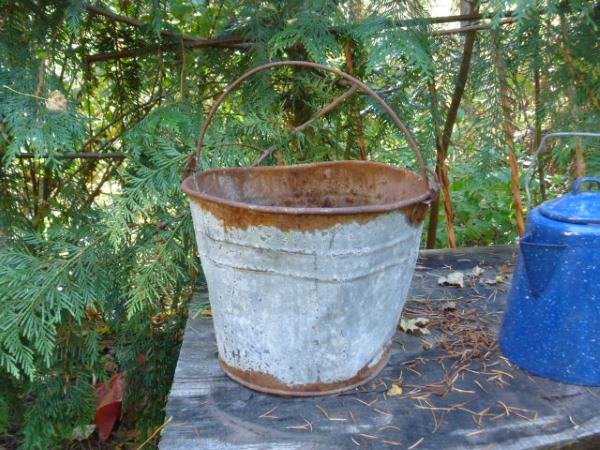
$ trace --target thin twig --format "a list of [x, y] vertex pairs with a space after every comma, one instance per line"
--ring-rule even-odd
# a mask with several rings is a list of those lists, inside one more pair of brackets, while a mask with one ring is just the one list
[[329, 414], [322, 406], [318, 405], [316, 405], [316, 407], [325, 417], [329, 419]]
[[171, 416], [150, 435], [136, 450], [140, 450], [148, 443], [165, 427], [173, 420], [173, 416]]
[[418, 446], [424, 441], [424, 437], [421, 437], [421, 438], [410, 446], [407, 450], [412, 450]]
[[[490, 23], [488, 24], [483, 24], [467, 26], [463, 27], [444, 30], [439, 30], [431, 32], [431, 35], [436, 36], [442, 36], [454, 34], [458, 34], [468, 32], [479, 31], [486, 30], [491, 28], [495, 25]], [[512, 17], [506, 17], [508, 18], [501, 19], [498, 24], [503, 25], [516, 22], [518, 18]]]
[[278, 409], [278, 406], [275, 406], [268, 411], [260, 415], [259, 418], [277, 419], [279, 417], [271, 415], [274, 411]]
[[37, 95], [37, 91], [36, 90], [36, 95], [18, 91], [6, 85], [4, 85], [0, 86], [15, 93], [19, 95], [35, 98], [41, 100], [48, 100], [48, 99], [39, 95]]
[[307, 420], [308, 419], [303, 418], [304, 422], [305, 420], [305, 425], [300, 425], [290, 426], [286, 427], [286, 429], [297, 430], [310, 430], [308, 431], [312, 432], [312, 423]]

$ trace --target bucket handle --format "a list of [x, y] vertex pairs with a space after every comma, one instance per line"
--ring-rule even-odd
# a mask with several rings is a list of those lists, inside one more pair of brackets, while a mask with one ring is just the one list
[[[547, 140], [551, 138], [570, 137], [592, 137], [600, 138], [600, 133], [594, 132], [557, 132], [544, 135], [531, 159], [531, 164], [524, 183], [528, 205], [528, 209], [532, 210], [532, 201], [530, 189], [530, 185], [533, 178], [533, 174], [538, 164], [540, 155], [545, 151]], [[580, 184], [576, 184], [577, 188]]]
[[[435, 177], [431, 185], [429, 180], [428, 173], [431, 173], [425, 164], [424, 159], [417, 143], [406, 126], [395, 112], [386, 102], [382, 97], [360, 80], [342, 71], [332, 67], [316, 63], [305, 61], [295, 61], [289, 60], [270, 63], [258, 66], [242, 75], [229, 86], [221, 95], [214, 104], [208, 114], [201, 132], [196, 152], [190, 157], [187, 170], [194, 170], [199, 167], [206, 134], [209, 127], [217, 111], [229, 94], [233, 92], [236, 88], [246, 80], [256, 74], [262, 72], [278, 67], [285, 66], [306, 67], [333, 73], [347, 81], [353, 85], [352, 94], [357, 88], [368, 94], [387, 112], [406, 137], [409, 145], [415, 154], [421, 173], [422, 173], [427, 190], [436, 191]], [[333, 109], [326, 107], [317, 114], [318, 117], [325, 114]], [[348, 91], [342, 101], [350, 96]], [[262, 162], [262, 157], [256, 163]]]

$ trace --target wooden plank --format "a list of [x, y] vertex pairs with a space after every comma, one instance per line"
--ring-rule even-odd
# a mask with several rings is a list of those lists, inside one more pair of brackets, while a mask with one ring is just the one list
[[[191, 313], [188, 321], [167, 409], [167, 417], [174, 417], [163, 433], [160, 448], [166, 450], [199, 448], [219, 450], [298, 449], [370, 449], [407, 448], [419, 442], [417, 449], [542, 449], [573, 445], [577, 448], [600, 448], [600, 389], [567, 385], [532, 376], [511, 365], [497, 351], [482, 359], [461, 360], [448, 357], [441, 343], [449, 338], [448, 330], [431, 329], [433, 335], [420, 337], [398, 332], [393, 345], [390, 363], [370, 385], [335, 396], [303, 399], [282, 398], [261, 394], [242, 387], [227, 378], [218, 366], [212, 320]], [[405, 313], [452, 302], [459, 312], [476, 310], [482, 325], [496, 331], [506, 300], [508, 284], [487, 285], [481, 280], [492, 279], [514, 259], [514, 247], [425, 252], [420, 256]], [[476, 265], [486, 268], [483, 275], [464, 289], [438, 286], [437, 279], [451, 270], [469, 271]], [[403, 395], [390, 398], [385, 392], [395, 383], [402, 385]], [[432, 384], [453, 390], [432, 395]], [[442, 383], [467, 364], [469, 369], [460, 371], [453, 383]], [[418, 400], [417, 388], [411, 386], [421, 386], [421, 393], [430, 393], [422, 400]]]

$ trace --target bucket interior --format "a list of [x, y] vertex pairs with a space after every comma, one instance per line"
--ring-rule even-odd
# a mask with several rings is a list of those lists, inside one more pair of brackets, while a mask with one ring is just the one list
[[414, 204], [428, 199], [430, 192], [426, 187], [422, 177], [409, 170], [378, 163], [363, 161], [340, 161], [333, 162], [287, 166], [236, 168], [209, 170], [187, 178], [183, 184], [183, 189], [193, 197], [244, 207], [264, 209], [300, 209], [304, 210], [358, 209], [362, 211], [388, 209]]

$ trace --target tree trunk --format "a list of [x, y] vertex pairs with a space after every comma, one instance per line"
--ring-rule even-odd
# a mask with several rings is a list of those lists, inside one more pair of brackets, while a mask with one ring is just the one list
[[[580, 109], [577, 104], [577, 95], [575, 86], [573, 83], [577, 80], [585, 87], [585, 82], [581, 78], [574, 65], [573, 56], [568, 44], [568, 29], [565, 20], [564, 14], [559, 14], [562, 34], [562, 39], [560, 47], [566, 62], [567, 68], [572, 81], [567, 90], [569, 101], [574, 112], [575, 125], [579, 126], [581, 119]], [[573, 171], [573, 177], [578, 178], [585, 176], [585, 161], [583, 152], [580, 141], [578, 140], [575, 147], [575, 159]]]
[[[448, 172], [445, 161], [447, 153], [443, 146], [442, 135], [440, 131], [438, 102], [435, 81], [429, 82], [429, 88], [431, 99], [432, 114], [434, 123], [434, 129], [436, 137], [436, 149], [437, 153], [436, 162], [436, 174], [439, 180], [444, 200], [444, 207], [446, 214], [446, 222], [448, 229], [448, 243], [450, 247], [456, 247], [455, 236], [453, 227], [453, 210], [450, 193]], [[440, 196], [432, 203], [430, 215], [427, 244], [427, 248], [435, 248], [439, 208], [439, 202]], [[447, 215], [449, 210], [452, 216]]]
[[493, 32], [495, 55], [496, 72], [499, 84], [500, 101], [503, 118], [503, 126], [506, 142], [509, 152], [509, 159], [511, 170], [511, 182], [516, 215], [517, 227], [519, 236], [523, 236], [525, 231], [525, 224], [524, 220], [520, 186], [520, 181], [518, 164], [514, 139], [514, 127], [512, 119], [511, 104], [509, 96], [509, 89], [507, 79], [506, 69], [503, 57], [499, 47], [497, 32]]
[[578, 140], [575, 147], [575, 155], [574, 178], [580, 178], [585, 176], [586, 169], [585, 164], [585, 160], [581, 143], [582, 142]]
[[[362, 161], [367, 159], [366, 147], [363, 123], [358, 107], [352, 108], [358, 141], [359, 153], [359, 157]], [[356, 76], [356, 65], [354, 60], [352, 44], [351, 40], [345, 40], [344, 47], [345, 58], [348, 69], [348, 73], [353, 76]]]
[[[349, 110], [353, 117], [356, 136], [358, 143], [359, 157], [362, 161], [367, 159], [367, 152], [364, 131], [363, 120], [360, 114], [360, 100], [358, 99], [351, 100]], [[345, 60], [349, 74], [356, 77], [361, 78], [363, 74], [357, 72], [356, 54], [360, 55], [354, 43], [349, 39], [344, 40], [344, 52]], [[363, 19], [364, 9], [362, 0], [350, 0], [349, 6], [353, 20], [359, 22]], [[348, 137], [354, 137], [351, 132]]]
[[[475, 31], [466, 32], [461, 63], [449, 109], [446, 116], [443, 131], [441, 137], [436, 129], [436, 143], [437, 151], [436, 170], [441, 186], [448, 233], [448, 247], [453, 248], [457, 247], [454, 227], [454, 213], [449, 184], [448, 170], [446, 165], [447, 153], [456, 119], [468, 78], [475, 39]], [[437, 230], [440, 196], [432, 204], [428, 229], [427, 248], [435, 248], [437, 236]], [[432, 98], [432, 111], [437, 109], [437, 96], [434, 83]], [[470, 12], [476, 13], [478, 8], [477, 2], [472, 2], [470, 6]], [[430, 93], [432, 92], [430, 85]]]
[[[535, 131], [532, 149], [532, 155], [537, 149], [541, 142], [542, 134], [541, 93], [540, 70], [539, 66], [534, 69], [534, 98], [535, 120]], [[546, 193], [544, 181], [544, 167], [540, 160], [538, 163], [538, 173], [540, 188], [540, 193], [542, 201], [546, 201]]]

